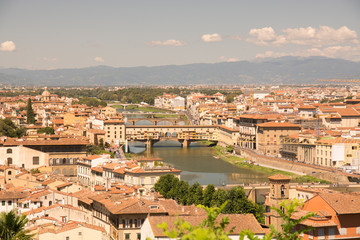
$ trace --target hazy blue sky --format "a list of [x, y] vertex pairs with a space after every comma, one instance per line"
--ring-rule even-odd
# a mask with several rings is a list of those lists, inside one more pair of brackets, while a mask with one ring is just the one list
[[260, 59], [264, 57], [295, 56], [318, 56], [337, 57], [351, 60], [360, 61], [360, 1], [332, 0], [265, 1], [189, 0], [174, 1], [168, 0], [130, 0], [124, 1], [60, 0], [22, 0], [0, 0], [0, 67], [15, 67], [33, 69], [74, 68], [103, 65], [119, 67], [167, 65], [173, 64], [208, 63], [231, 61]]

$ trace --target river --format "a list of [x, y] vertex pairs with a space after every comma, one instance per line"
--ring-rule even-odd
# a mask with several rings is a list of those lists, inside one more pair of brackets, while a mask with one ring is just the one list
[[156, 143], [153, 148], [146, 150], [144, 144], [139, 142], [129, 142], [130, 151], [138, 154], [144, 157], [159, 157], [163, 159], [165, 163], [173, 165], [177, 169], [182, 170], [181, 179], [187, 181], [191, 184], [195, 182], [198, 182], [203, 185], [213, 184], [217, 186], [229, 184], [254, 183], [261, 183], [268, 182], [268, 175], [247, 169], [243, 169], [235, 166], [220, 159], [215, 158], [212, 154], [212, 149], [199, 144], [200, 143], [194, 143], [188, 148], [182, 148], [178, 142], [170, 141], [161, 141], [163, 142]]

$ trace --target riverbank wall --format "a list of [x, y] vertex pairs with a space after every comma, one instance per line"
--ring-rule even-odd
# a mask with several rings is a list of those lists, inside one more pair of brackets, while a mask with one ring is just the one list
[[312, 176], [332, 182], [345, 183], [349, 182], [347, 176], [341, 174], [335, 170], [325, 168], [320, 166], [310, 165], [304, 163], [293, 161], [289, 161], [284, 159], [263, 155], [251, 150], [236, 148], [236, 153], [249, 160], [251, 160], [257, 163], [272, 166], [276, 168], [280, 168], [286, 171], [296, 171], [306, 173], [304, 174]]

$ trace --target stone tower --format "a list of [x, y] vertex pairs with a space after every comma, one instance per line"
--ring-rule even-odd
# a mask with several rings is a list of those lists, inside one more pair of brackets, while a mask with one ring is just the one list
[[[280, 209], [281, 208], [279, 204], [283, 201], [289, 199], [289, 184], [291, 179], [288, 177], [284, 175], [280, 174], [277, 174], [268, 178], [270, 183], [269, 201], [269, 205], [276, 208]], [[281, 228], [281, 224], [283, 224], [283, 220], [280, 216], [274, 209], [270, 209], [270, 212], [267, 213], [267, 220], [266, 224], [268, 225], [272, 225], [278, 230], [282, 229]]]

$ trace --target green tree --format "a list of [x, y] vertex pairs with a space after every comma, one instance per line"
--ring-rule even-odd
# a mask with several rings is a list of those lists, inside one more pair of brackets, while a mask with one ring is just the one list
[[225, 206], [223, 214], [224, 213], [234, 214], [237, 213], [251, 213], [256, 217], [259, 222], [263, 222], [264, 221], [263, 216], [263, 210], [262, 206], [258, 205], [257, 204], [253, 202], [248, 200], [247, 196], [243, 188], [239, 186], [238, 187], [234, 187], [229, 190], [226, 195], [226, 199], [228, 200], [228, 204]]
[[232, 153], [234, 150], [234, 146], [233, 145], [229, 145], [227, 146], [226, 147], [226, 151]]
[[204, 190], [203, 195], [203, 202], [202, 204], [207, 207], [211, 207], [211, 203], [215, 192], [215, 188], [213, 184], [209, 184]]
[[188, 203], [189, 205], [193, 204], [198, 205], [202, 203], [203, 199], [203, 189], [201, 185], [197, 182], [191, 186], [189, 190]]
[[225, 202], [226, 202], [228, 194], [226, 193], [228, 192], [223, 189], [218, 189], [214, 194], [212, 199], [211, 206], [215, 206], [219, 207], [220, 206]]
[[23, 240], [32, 239], [33, 235], [30, 235], [28, 230], [25, 230], [24, 228], [28, 221], [26, 215], [22, 214], [23, 215], [19, 215], [14, 211], [16, 210], [11, 210], [11, 211], [7, 213], [5, 212], [1, 212], [0, 217], [0, 239], [5, 240]]
[[39, 134], [43, 133], [44, 134], [51, 135], [55, 134], [55, 132], [54, 128], [50, 127], [44, 127], [46, 128], [41, 128], [37, 130], [38, 135]]
[[188, 205], [187, 204], [189, 200], [189, 193], [190, 187], [188, 183], [188, 182], [183, 181], [179, 181], [178, 186], [177, 198], [175, 199], [180, 203], [186, 205]]
[[104, 140], [103, 138], [100, 138], [99, 143], [99, 147], [104, 150], [105, 149]]
[[168, 226], [165, 222], [160, 224], [156, 226], [163, 229], [165, 235], [170, 238], [186, 240], [229, 240], [231, 239], [227, 236], [232, 232], [232, 228], [230, 231], [225, 231], [225, 229], [229, 223], [229, 219], [226, 217], [222, 218], [220, 222], [216, 221], [217, 218], [226, 204], [225, 202], [221, 207], [213, 207], [211, 208], [200, 205], [198, 207], [205, 209], [207, 213], [207, 217], [197, 226], [193, 226], [187, 222], [179, 218], [175, 223], [175, 228], [170, 230], [169, 231]]
[[155, 191], [159, 192], [160, 194], [166, 198], [172, 198], [169, 196], [173, 193], [170, 193], [174, 187], [173, 183], [174, 184], [177, 180], [178, 181], [177, 177], [171, 174], [167, 174], [162, 176], [161, 176], [154, 186], [155, 187]]
[[26, 130], [24, 127], [20, 127], [20, 128], [14, 124], [15, 123], [11, 121], [11, 119], [6, 118], [4, 119], [0, 119], [0, 136], [4, 136], [16, 138], [19, 137], [24, 136], [26, 132]]
[[26, 109], [27, 113], [27, 124], [35, 124], [35, 116], [32, 106], [31, 98], [28, 98], [28, 101]]
[[110, 157], [113, 158], [115, 157], [114, 153], [110, 152], [107, 151], [98, 146], [93, 144], [90, 144], [86, 146], [86, 151], [87, 155], [104, 154], [110, 154]]

